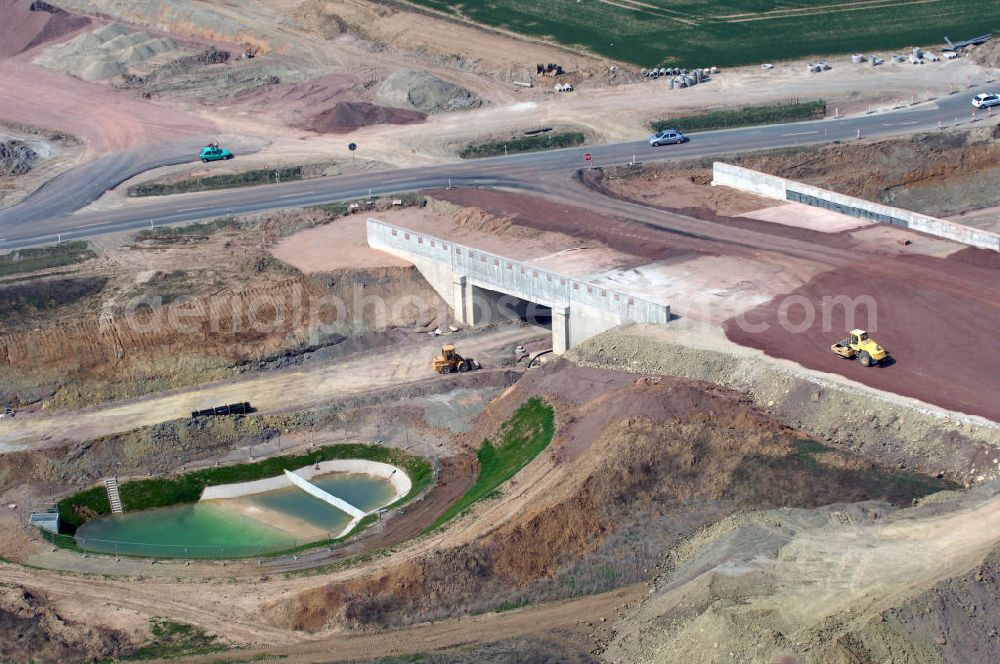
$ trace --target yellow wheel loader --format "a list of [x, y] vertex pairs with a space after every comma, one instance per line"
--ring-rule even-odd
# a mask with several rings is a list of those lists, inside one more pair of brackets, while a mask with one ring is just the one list
[[453, 344], [442, 345], [441, 354], [433, 359], [432, 366], [435, 371], [442, 374], [449, 374], [453, 372], [466, 372], [479, 369], [482, 367], [479, 362], [470, 358], [463, 358], [456, 350]]
[[831, 351], [844, 358], [855, 359], [863, 366], [869, 366], [880, 363], [886, 359], [888, 352], [874, 340], [870, 338], [866, 330], [856, 329], [850, 332], [848, 338], [842, 340], [831, 346]]

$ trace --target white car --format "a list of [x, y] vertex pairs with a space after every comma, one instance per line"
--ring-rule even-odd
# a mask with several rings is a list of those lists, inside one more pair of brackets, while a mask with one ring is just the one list
[[653, 147], [658, 147], [665, 144], [679, 144], [690, 140], [682, 134], [679, 130], [673, 129], [663, 129], [649, 138], [649, 145]]
[[1000, 106], [1000, 94], [994, 93], [982, 93], [975, 96], [972, 101], [972, 105], [976, 108], [986, 108], [996, 106]]

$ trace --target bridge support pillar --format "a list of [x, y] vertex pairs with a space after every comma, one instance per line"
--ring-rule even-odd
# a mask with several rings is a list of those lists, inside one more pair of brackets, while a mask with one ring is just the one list
[[552, 314], [551, 323], [553, 347], [553, 354], [560, 355], [566, 352], [570, 345], [569, 322], [570, 311], [570, 307], [563, 307], [557, 306], [552, 308]]
[[453, 273], [452, 280], [453, 288], [452, 307], [453, 305], [455, 320], [459, 323], [465, 325], [472, 325], [471, 306], [471, 288], [468, 284], [467, 276]]

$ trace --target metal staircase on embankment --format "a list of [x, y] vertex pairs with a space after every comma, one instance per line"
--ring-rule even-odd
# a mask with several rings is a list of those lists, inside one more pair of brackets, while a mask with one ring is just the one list
[[104, 480], [111, 508], [113, 514], [119, 514], [123, 513], [123, 509], [119, 492], [118, 482], [116, 477], [111, 477]]

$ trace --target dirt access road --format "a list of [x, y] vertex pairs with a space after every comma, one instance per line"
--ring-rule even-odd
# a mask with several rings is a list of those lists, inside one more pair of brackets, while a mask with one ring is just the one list
[[[649, 586], [640, 583], [602, 594], [497, 614], [490, 614], [407, 627], [386, 632], [327, 635], [320, 637], [271, 626], [255, 612], [236, 613], [232, 606], [246, 609], [263, 601], [268, 589], [259, 585], [234, 584], [224, 580], [182, 584], [179, 589], [172, 581], [139, 580], [130, 582], [93, 576], [60, 574], [57, 580], [39, 575], [38, 571], [0, 562], [0, 581], [29, 589], [37, 589], [58, 605], [61, 615], [71, 620], [113, 625], [142, 638], [149, 615], [167, 615], [191, 622], [226, 639], [228, 643], [249, 646], [231, 652], [165, 660], [191, 662], [247, 661], [253, 659], [301, 663], [339, 661], [435, 651], [472, 643], [483, 643], [530, 635], [542, 637], [552, 630], [568, 631], [583, 639], [592, 637], [603, 641], [610, 637], [610, 626], [626, 604], [634, 605]], [[297, 578], [292, 585], [317, 584], [315, 577]], [[216, 598], [203, 609], [202, 601], [210, 597]], [[267, 647], [263, 644], [283, 644]]]
[[556, 629], [569, 631], [581, 640], [591, 638], [595, 647], [608, 637], [612, 618], [623, 607], [640, 599], [648, 586], [644, 583], [638, 583], [618, 590], [596, 595], [497, 614], [487, 614], [461, 619], [418, 625], [380, 633], [346, 634], [286, 647], [262, 650], [243, 650], [227, 653], [185, 658], [184, 662], [197, 663], [279, 659], [290, 664], [300, 664], [370, 659], [433, 652], [471, 644], [492, 642], [527, 636], [545, 637], [546, 633]]
[[216, 134], [214, 122], [141, 100], [106, 86], [63, 75], [31, 63], [29, 58], [37, 51], [33, 50], [4, 61], [0, 58], [0, 120], [68, 133], [84, 142], [83, 165], [72, 168], [46, 183], [14, 208], [0, 212], [0, 218], [12, 223], [21, 224], [82, 207], [100, 196], [110, 183], [118, 184], [137, 172], [170, 164], [194, 161], [199, 146]]
[[512, 326], [482, 333], [452, 337], [431, 337], [382, 352], [375, 358], [369, 353], [361, 353], [306, 369], [293, 369], [248, 376], [85, 410], [34, 415], [30, 413], [0, 422], [0, 453], [29, 449], [39, 449], [64, 441], [81, 441], [189, 416], [190, 411], [228, 403], [247, 401], [262, 412], [299, 408], [370, 390], [435, 377], [428, 364], [445, 339], [457, 343], [468, 356], [487, 358], [486, 367], [491, 366], [488, 358], [499, 359], [501, 350], [547, 333], [543, 328]]

